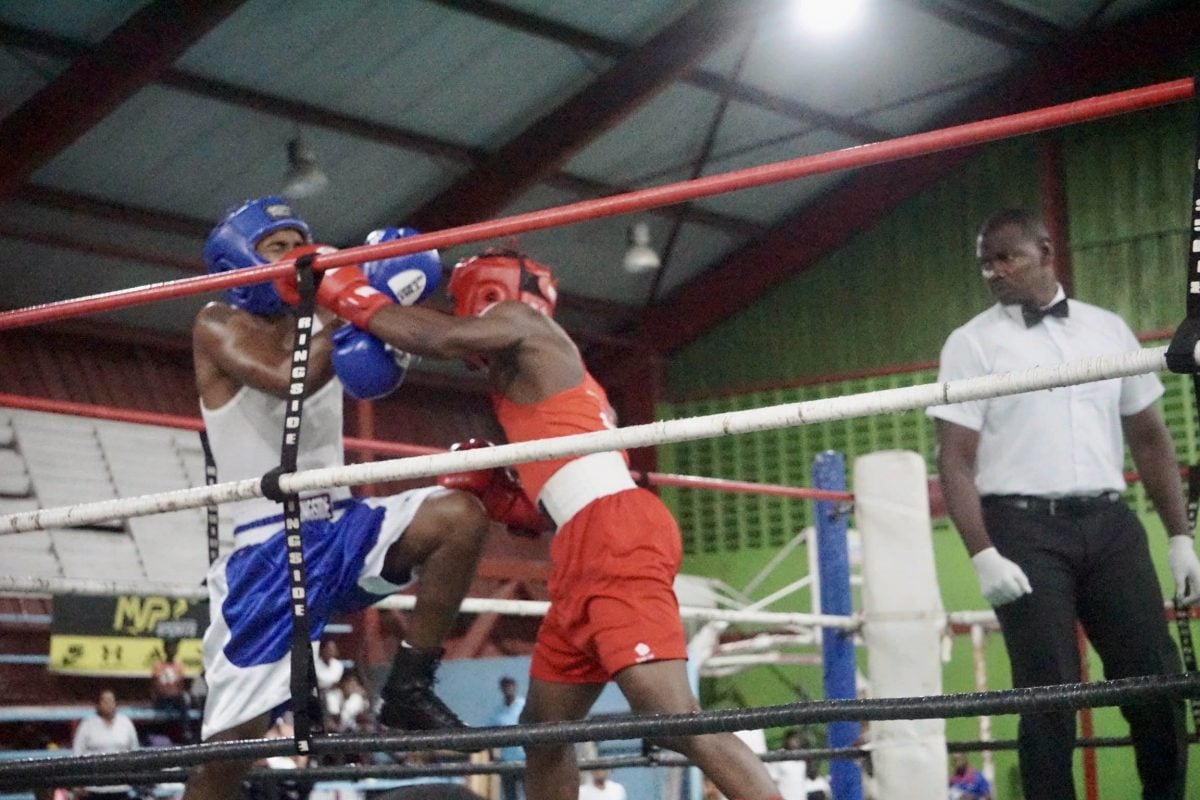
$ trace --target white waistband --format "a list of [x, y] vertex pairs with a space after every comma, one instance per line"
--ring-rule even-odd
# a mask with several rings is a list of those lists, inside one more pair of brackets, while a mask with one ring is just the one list
[[[257, 544], [270, 538], [284, 527], [284, 517], [281, 504], [273, 504], [276, 513], [243, 521], [245, 515], [239, 515], [234, 519], [240, 521], [233, 530], [235, 549], [250, 544]], [[343, 511], [356, 501], [351, 497], [343, 497], [333, 501], [328, 492], [324, 492], [301, 497], [300, 503], [301, 521], [324, 520], [335, 521], [341, 517]]]
[[588, 455], [572, 460], [559, 469], [545, 484], [538, 497], [539, 502], [559, 528], [591, 502], [599, 498], [637, 487], [622, 456], [616, 450]]

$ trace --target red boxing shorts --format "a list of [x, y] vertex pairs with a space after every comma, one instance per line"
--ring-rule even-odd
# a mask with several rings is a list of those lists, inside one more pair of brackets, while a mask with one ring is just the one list
[[605, 683], [621, 670], [638, 663], [687, 658], [686, 641], [672, 584], [682, 558], [680, 534], [673, 516], [657, 497], [644, 489], [632, 489], [599, 498], [586, 506], [559, 529], [551, 546], [552, 573], [549, 580], [550, 610], [541, 625], [533, 653], [530, 674], [535, 679], [561, 683]]

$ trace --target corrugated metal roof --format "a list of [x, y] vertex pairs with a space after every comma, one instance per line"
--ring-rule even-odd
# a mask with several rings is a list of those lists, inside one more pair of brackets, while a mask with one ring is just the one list
[[6, 2], [0, 10], [0, 17], [8, 22], [59, 35], [91, 42], [99, 42], [145, 4], [145, 0], [90, 0], [86, 3], [68, 2]]
[[[38, 218], [8, 200], [3, 215], [39, 231], [37, 246], [0, 228], [0, 280], [22, 275], [21, 290], [6, 293], [2, 305], [12, 306], [95, 290], [96, 252], [78, 244], [97, 237], [112, 245], [101, 259], [106, 289], [173, 277], [152, 255], [166, 246], [182, 259], [198, 255], [203, 228], [231, 204], [281, 189], [287, 140], [299, 135], [310, 145], [331, 182], [323, 194], [295, 203], [323, 240], [342, 246], [358, 244], [369, 229], [418, 216], [502, 147], [518, 140], [525, 164], [486, 163], [488, 174], [525, 174], [497, 204], [477, 204], [472, 194], [435, 217], [456, 224], [852, 146], [971, 116], [971, 105], [1033, 58], [1054, 59], [1060, 39], [1084, 26], [1155, 19], [1168, 0], [1107, 3], [1100, 0], [966, 2], [962, 0], [900, 0], [868, 4], [869, 14], [841, 37], [818, 38], [791, 25], [780, 2], [578, 0], [498, 2], [347, 0], [341, 2], [246, 0], [209, 29], [199, 25], [168, 70], [140, 74], [137, 60], [103, 68], [140, 86], [46, 158], [28, 157], [28, 183], [13, 198], [72, 211]], [[42, 108], [42, 90], [70, 63], [142, 19], [151, 2], [45, 2], [0, 4], [0, 113], [33, 112], [70, 124], [75, 111], [89, 112], [85, 96], [68, 108]], [[831, 174], [696, 201], [678, 231], [655, 301], [704, 276], [775, 226], [799, 224], [846, 176]], [[522, 243], [556, 268], [564, 293], [645, 308], [653, 278], [625, 273], [619, 265], [631, 219], [625, 216], [521, 236]], [[194, 231], [165, 243], [96, 220], [126, 214], [133, 226], [185, 219]], [[593, 88], [610, 67], [635, 63], [628, 80], [644, 82], [630, 98], [618, 98], [621, 84], [599, 94]], [[665, 247], [680, 212], [664, 209], [637, 215], [649, 221], [655, 247]], [[590, 128], [573, 116], [552, 116], [578, 95], [606, 121]], [[185, 331], [188, 314], [137, 311], [122, 315]], [[585, 328], [616, 330], [627, 324], [599, 313]], [[540, 139], [528, 139], [530, 126], [546, 117], [557, 121]], [[474, 246], [448, 251], [447, 265]], [[132, 252], [125, 259], [110, 256], [117, 246]], [[62, 247], [45, 243], [61, 231]]]

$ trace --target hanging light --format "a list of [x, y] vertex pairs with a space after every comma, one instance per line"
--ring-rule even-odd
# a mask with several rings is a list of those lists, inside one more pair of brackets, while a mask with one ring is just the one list
[[655, 270], [661, 266], [661, 260], [658, 254], [650, 245], [650, 231], [647, 223], [638, 221], [629, 227], [627, 233], [628, 246], [623, 259], [623, 267], [628, 272], [636, 274]]
[[329, 179], [317, 164], [314, 151], [298, 136], [291, 139], [287, 145], [288, 170], [285, 176], [285, 183], [281, 191], [284, 196], [293, 199], [310, 197], [319, 193], [327, 186]]

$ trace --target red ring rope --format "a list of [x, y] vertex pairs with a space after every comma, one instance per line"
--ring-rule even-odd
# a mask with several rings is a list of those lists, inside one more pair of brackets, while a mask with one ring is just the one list
[[[77, 416], [198, 431], [204, 428], [202, 420], [192, 417], [103, 406], [77, 402], [0, 393], [0, 406], [33, 411], [67, 414]], [[650, 472], [645, 474], [648, 483], [657, 486], [708, 489], [733, 493], [745, 493], [815, 500], [853, 501], [853, 493], [791, 486], [695, 476]], [[445, 452], [444, 448], [344, 436], [344, 443], [347, 448], [366, 453], [394, 456], [411, 456]], [[642, 477], [642, 473], [633, 472], [635, 479]]]
[[[1039, 109], [853, 147], [625, 193], [447, 229], [383, 243], [350, 248], [317, 258], [312, 266], [317, 270], [445, 247], [659, 207], [801, 177], [887, 162], [1034, 132], [1189, 99], [1195, 95], [1194, 79], [1185, 78]], [[294, 267], [292, 260], [286, 259], [268, 265], [165, 282], [0, 312], [0, 330], [136, 305], [162, 299], [176, 298], [282, 276]]]

